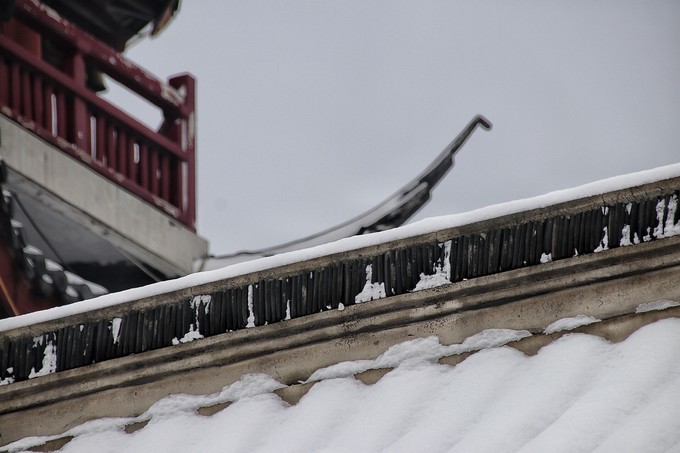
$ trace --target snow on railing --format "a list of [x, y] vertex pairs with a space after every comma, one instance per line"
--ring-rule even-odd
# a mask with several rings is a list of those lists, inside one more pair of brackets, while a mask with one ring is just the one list
[[[29, 0], [17, 0], [14, 20], [41, 39], [48, 38], [58, 50], [57, 54], [28, 48], [6, 34], [0, 33], [0, 111], [5, 115], [125, 189], [167, 213], [195, 231], [195, 139], [194, 135], [195, 81], [191, 75], [183, 74], [170, 78], [167, 84], [155, 78], [114, 50], [63, 19], [41, 3]], [[163, 111], [164, 123], [158, 131], [152, 130], [94, 93], [87, 85], [87, 70], [96, 70], [110, 77]]]

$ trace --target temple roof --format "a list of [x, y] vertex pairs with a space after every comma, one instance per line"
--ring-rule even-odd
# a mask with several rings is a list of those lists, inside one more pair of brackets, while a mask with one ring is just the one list
[[151, 23], [151, 35], [156, 34], [166, 26], [179, 7], [179, 0], [58, 0], [44, 0], [43, 3], [49, 6], [74, 24], [108, 44], [118, 51], [122, 51], [130, 39]]

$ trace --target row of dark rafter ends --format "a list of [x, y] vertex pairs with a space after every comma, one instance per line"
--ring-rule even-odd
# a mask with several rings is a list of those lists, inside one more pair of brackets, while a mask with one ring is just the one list
[[[674, 190], [663, 196], [599, 207], [569, 214], [549, 216], [543, 219], [452, 238], [442, 243], [425, 243], [387, 251], [371, 257], [361, 257], [331, 264], [319, 269], [309, 269], [296, 275], [253, 282], [247, 285], [225, 289], [188, 300], [173, 301], [140, 311], [132, 311], [113, 319], [103, 319], [65, 327], [39, 336], [0, 340], [0, 383], [28, 379], [30, 375], [65, 370], [227, 332], [282, 321], [354, 304], [357, 297], [372, 283], [384, 283], [384, 298], [413, 291], [422, 277], [447, 270], [450, 283], [542, 263], [658, 239], [680, 233], [677, 204], [679, 190]], [[52, 354], [52, 369], [45, 371], [45, 356]]]
[[23, 224], [15, 219], [15, 206], [13, 193], [3, 188], [7, 178], [7, 168], [0, 159], [0, 188], [1, 192], [0, 201], [0, 232], [3, 242], [1, 246], [9, 248], [15, 268], [19, 271], [14, 278], [24, 278], [27, 282], [36, 296], [53, 299], [56, 305], [63, 305], [95, 297], [90, 285], [79, 277], [64, 270], [61, 265], [45, 257], [41, 250], [26, 243], [23, 231]]

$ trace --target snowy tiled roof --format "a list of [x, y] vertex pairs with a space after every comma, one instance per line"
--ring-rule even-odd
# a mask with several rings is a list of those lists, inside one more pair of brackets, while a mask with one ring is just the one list
[[[634, 451], [657, 452], [677, 451], [680, 441], [677, 420], [680, 415], [680, 351], [675, 346], [680, 340], [680, 319], [672, 317], [643, 327], [618, 344], [588, 333], [570, 333], [554, 339], [534, 355], [522, 354], [528, 333], [505, 330], [484, 331], [459, 345], [442, 346], [435, 336], [397, 344], [376, 359], [341, 363], [314, 374], [323, 380], [289, 387], [264, 374], [249, 374], [212, 395], [173, 395], [160, 401], [138, 417], [101, 419], [79, 425], [62, 435], [24, 439], [9, 446], [9, 451], [18, 451], [41, 444], [67, 452], [96, 451], [129, 451], [332, 452], [411, 452], [417, 450], [467, 452], [613, 452]], [[462, 353], [479, 350], [474, 355], [457, 359]], [[379, 371], [371, 376], [361, 370]]]

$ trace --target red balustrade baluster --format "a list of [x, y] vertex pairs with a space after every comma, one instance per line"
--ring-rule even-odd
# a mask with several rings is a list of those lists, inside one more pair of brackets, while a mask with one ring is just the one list
[[107, 125], [106, 144], [107, 142], [106, 148], [107, 164], [106, 162], [107, 168], [111, 171], [115, 171], [117, 163], [117, 157], [116, 153], [117, 145], [117, 131], [113, 124], [109, 123]]
[[140, 180], [140, 184], [145, 190], [150, 191], [150, 173], [149, 156], [149, 152], [148, 145], [142, 141], [139, 151], [140, 155], [139, 162]]
[[10, 91], [10, 71], [8, 65], [4, 57], [0, 57], [0, 106], [9, 106], [10, 99], [9, 95]]
[[100, 113], [96, 117], [96, 155], [95, 157], [98, 162], [105, 163], [106, 161], [107, 133], [108, 129], [107, 126], [107, 122], [105, 116]]
[[59, 90], [56, 94], [56, 107], [57, 137], [62, 138], [60, 139], [68, 140], [67, 130], [68, 114], [67, 116], [66, 96], [63, 91]]
[[159, 152], [157, 149], [153, 149], [151, 155], [151, 191], [155, 196], [160, 196], [160, 180], [159, 182], [160, 174]]
[[119, 133], [118, 140], [118, 151], [117, 155], [118, 161], [116, 169], [119, 173], [126, 176], [127, 164], [129, 148], [127, 133], [122, 128]]
[[[73, 119], [70, 125], [73, 128], [70, 135], [73, 137], [73, 142], [79, 149], [89, 153], [89, 144], [90, 140], [89, 129], [89, 115], [84, 101], [79, 95], [74, 95], [72, 101], [72, 109], [71, 114]], [[76, 50], [70, 55], [66, 63], [67, 70], [77, 85], [81, 87], [85, 87], [86, 78], [85, 69], [85, 64], [83, 54]]]
[[166, 153], [161, 154], [161, 198], [166, 201], [170, 201], [170, 180], [171, 176], [170, 167], [170, 156]]
[[14, 113], [20, 113], [21, 95], [21, 83], [20, 64], [14, 61], [10, 68], [11, 73], [10, 80], [10, 89], [11, 97], [10, 108], [16, 112]]
[[48, 129], [45, 120], [45, 100], [43, 94], [43, 79], [41, 75], [37, 73], [33, 73], [33, 101], [34, 120], [40, 129]]
[[23, 68], [21, 72], [21, 88], [22, 99], [20, 111], [24, 121], [32, 121], [34, 117], [32, 110], [32, 88], [30, 72], [27, 68]]
[[129, 150], [130, 154], [128, 160], [128, 165], [127, 172], [128, 178], [138, 184], [138, 171], [139, 151], [139, 147], [138, 140], [131, 138], [129, 145]]
[[48, 135], [53, 136], [57, 135], [56, 126], [56, 99], [54, 95], [54, 90], [51, 84], [46, 84], [44, 91], [44, 104], [46, 108], [45, 113], [45, 127], [48, 132]]
[[182, 162], [177, 159], [173, 159], [172, 164], [172, 178], [171, 193], [172, 203], [179, 208], [182, 213], [185, 209], [186, 208], [183, 204], [183, 175]]

